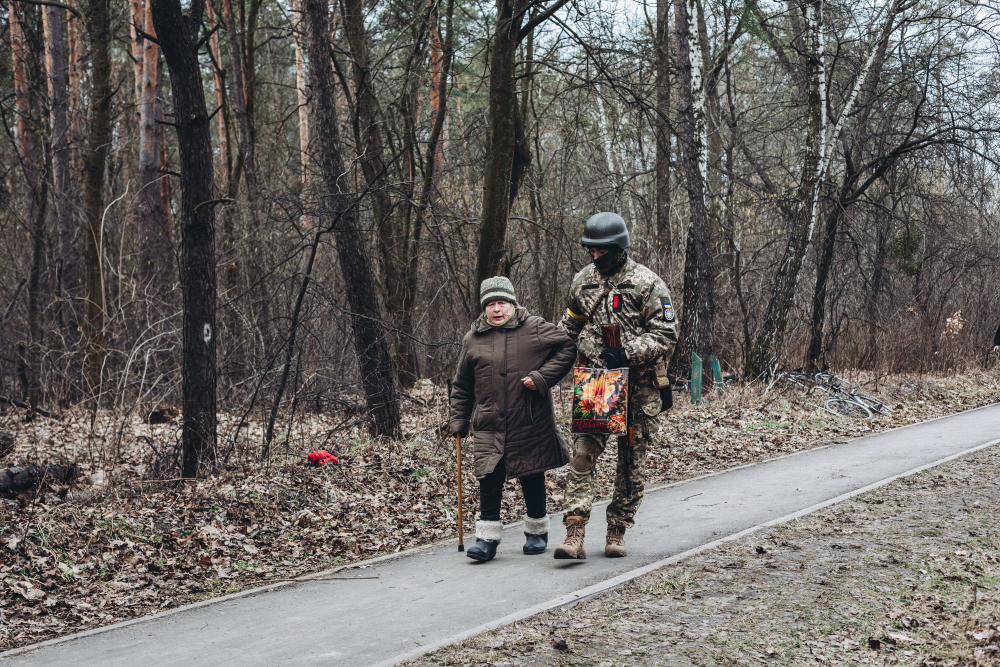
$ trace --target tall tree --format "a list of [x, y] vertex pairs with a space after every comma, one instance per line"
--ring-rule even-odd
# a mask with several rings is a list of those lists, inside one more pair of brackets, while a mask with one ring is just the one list
[[792, 306], [801, 268], [812, 233], [814, 216], [817, 211], [826, 146], [827, 105], [823, 31], [823, 0], [804, 0], [797, 8], [804, 21], [803, 33], [807, 111], [805, 146], [794, 219], [785, 250], [779, 265], [760, 330], [747, 357], [744, 374], [749, 380], [769, 375], [775, 367]]
[[224, 18], [229, 39], [230, 71], [233, 77], [235, 112], [240, 140], [240, 151], [242, 159], [243, 175], [246, 183], [248, 199], [251, 203], [255, 202], [257, 195], [255, 139], [251, 122], [251, 110], [252, 96], [248, 94], [247, 79], [249, 75], [246, 59], [247, 51], [244, 44], [244, 33], [238, 26], [233, 9], [232, 0], [222, 0]]
[[675, 10], [679, 99], [678, 118], [678, 133], [689, 206], [689, 223], [686, 248], [680, 342], [671, 360], [671, 373], [679, 378], [690, 374], [691, 351], [706, 359], [712, 354], [714, 338], [714, 268], [709, 246], [708, 216], [706, 208], [707, 152], [704, 79], [705, 71], [699, 35], [696, 0], [675, 0]]
[[105, 345], [106, 294], [101, 265], [105, 179], [111, 118], [112, 82], [110, 47], [112, 36], [109, 0], [91, 0], [86, 14], [91, 50], [91, 73], [93, 85], [89, 122], [89, 136], [84, 161], [84, 213], [85, 226], [84, 275], [85, 280], [84, 333], [86, 349], [84, 372], [91, 396], [101, 400], [98, 392], [102, 389], [101, 370], [106, 352]]
[[[547, 8], [522, 25], [524, 17], [533, 3], [528, 0], [497, 0], [495, 26], [490, 38], [489, 67], [489, 101], [487, 115], [489, 149], [484, 177], [482, 214], [474, 293], [478, 296], [478, 283], [504, 270], [507, 226], [510, 207], [521, 174], [515, 174], [515, 157], [519, 150], [524, 153], [523, 140], [517, 135], [520, 123], [516, 91], [516, 57], [519, 44], [536, 26], [548, 19], [569, 0], [556, 0]], [[475, 297], [473, 310], [478, 310], [478, 297]]]
[[33, 122], [32, 97], [29, 82], [29, 47], [24, 30], [24, 3], [12, 1], [9, 7], [9, 26], [12, 51], [11, 56], [17, 120], [15, 127], [17, 151], [27, 188], [25, 206], [32, 239], [32, 258], [29, 271], [27, 312], [28, 328], [28, 341], [23, 347], [25, 371], [25, 389], [29, 405], [33, 409], [38, 407], [41, 400], [41, 381], [42, 311], [45, 297], [44, 282], [46, 236], [45, 215], [47, 196], [47, 182], [40, 176], [36, 151], [36, 136]]
[[130, 0], [136, 104], [139, 129], [138, 153], [139, 163], [138, 196], [138, 223], [140, 258], [139, 275], [142, 289], [156, 300], [162, 299], [170, 290], [172, 273], [171, 269], [168, 219], [163, 206], [159, 181], [166, 176], [160, 174], [162, 105], [162, 71], [160, 54], [152, 19], [149, 0]]
[[170, 74], [180, 166], [181, 196], [181, 284], [183, 292], [182, 475], [188, 479], [209, 472], [216, 458], [216, 328], [215, 207], [210, 119], [207, 112], [198, 56], [200, 27], [205, 9], [205, 0], [192, 0], [187, 15], [182, 10], [180, 0], [151, 0], [153, 22]]
[[78, 304], [74, 301], [80, 297], [80, 229], [78, 224], [77, 205], [72, 188], [70, 134], [68, 111], [69, 94], [64, 25], [64, 9], [49, 5], [42, 7], [48, 91], [49, 91], [50, 142], [55, 210], [57, 215], [59, 248], [58, 271], [60, 296], [66, 301], [60, 311], [64, 331], [70, 343], [79, 339]]
[[658, 0], [654, 44], [654, 59], [656, 74], [656, 106], [652, 124], [656, 142], [655, 187], [656, 245], [662, 268], [667, 266], [672, 249], [672, 242], [670, 225], [672, 152], [671, 147], [671, 73], [673, 66], [670, 41], [671, 28], [670, 17], [671, 0]]
[[374, 436], [397, 437], [400, 433], [399, 398], [381, 315], [374, 276], [368, 260], [369, 252], [357, 226], [357, 200], [349, 194], [352, 189], [340, 150], [340, 141], [335, 113], [333, 76], [329, 44], [329, 23], [326, 0], [304, 0], [303, 7], [307, 26], [310, 79], [319, 148], [318, 159], [327, 192], [322, 199], [330, 230], [335, 237], [337, 254], [351, 314], [354, 347], [358, 357], [360, 378], [366, 395], [370, 430]]

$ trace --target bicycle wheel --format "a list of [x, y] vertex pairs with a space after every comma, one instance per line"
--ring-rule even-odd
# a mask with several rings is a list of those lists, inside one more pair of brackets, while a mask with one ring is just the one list
[[869, 408], [870, 411], [884, 416], [892, 416], [893, 411], [880, 401], [864, 395], [858, 394], [853, 394], [852, 396], [854, 400], [862, 403]]
[[860, 419], [872, 419], [872, 412], [865, 406], [859, 403], [849, 400], [838, 398], [829, 398], [825, 404], [825, 409], [830, 412], [849, 418]]

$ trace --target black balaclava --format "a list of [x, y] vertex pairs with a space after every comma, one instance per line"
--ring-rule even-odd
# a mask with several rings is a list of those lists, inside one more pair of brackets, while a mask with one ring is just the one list
[[623, 249], [615, 247], [603, 255], [593, 260], [593, 262], [600, 274], [607, 277], [613, 275], [624, 265], [627, 260], [627, 252]]

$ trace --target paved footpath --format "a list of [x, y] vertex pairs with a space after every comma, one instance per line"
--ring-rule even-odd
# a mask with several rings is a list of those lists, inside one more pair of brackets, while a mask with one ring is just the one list
[[[586, 561], [555, 561], [550, 555], [523, 556], [521, 527], [508, 528], [494, 562], [477, 564], [458, 552], [453, 542], [374, 562], [368, 569], [344, 571], [343, 575], [379, 576], [375, 579], [299, 583], [203, 603], [24, 650], [0, 655], [2, 667], [231, 665], [252, 666], [388, 666], [421, 650], [559, 603], [566, 603], [602, 588], [610, 578], [629, 578], [635, 569], [811, 508], [906, 472], [1000, 440], [1000, 403], [960, 414], [673, 485], [647, 494], [637, 518], [637, 528], [627, 534], [629, 557], [620, 560], [603, 558], [604, 512], [596, 508], [588, 532]], [[561, 543], [565, 533], [555, 520], [550, 544]]]

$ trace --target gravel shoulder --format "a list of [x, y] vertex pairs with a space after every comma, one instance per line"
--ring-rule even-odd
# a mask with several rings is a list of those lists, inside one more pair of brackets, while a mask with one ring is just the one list
[[1000, 476], [1000, 447], [994, 446], [882, 487], [793, 522], [747, 536], [649, 574], [608, 593], [473, 638], [407, 663], [409, 667], [460, 665], [503, 667], [576, 665], [602, 667], [661, 665], [680, 666], [749, 665], [866, 665], [963, 666], [1000, 664]]

